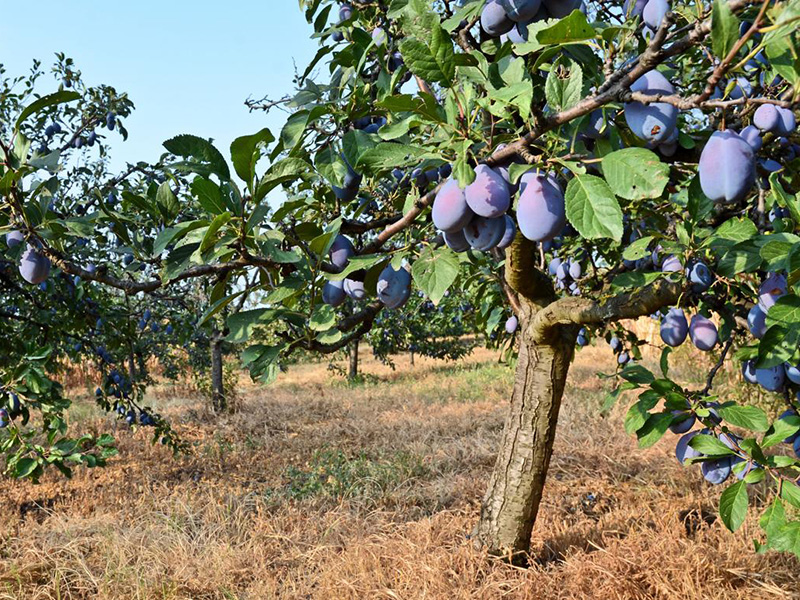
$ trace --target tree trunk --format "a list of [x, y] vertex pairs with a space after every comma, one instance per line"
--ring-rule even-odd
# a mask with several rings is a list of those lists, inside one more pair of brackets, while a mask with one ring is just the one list
[[358, 363], [359, 345], [359, 341], [360, 340], [356, 339], [351, 342], [349, 349], [349, 366], [348, 379], [353, 380], [357, 378], [358, 374]]
[[136, 368], [135, 357], [133, 347], [131, 344], [128, 358], [129, 372], [129, 377], [132, 384], [136, 382], [137, 377], [136, 376]]
[[480, 520], [476, 530], [476, 543], [485, 547], [492, 555], [501, 556], [516, 564], [526, 564], [532, 532], [542, 495], [551, 456], [561, 401], [569, 366], [573, 356], [575, 332], [573, 327], [560, 327], [546, 343], [535, 343], [523, 335], [535, 308], [527, 304], [519, 316], [521, 339], [510, 410], [505, 426], [501, 447], [482, 506]]
[[223, 370], [222, 343], [222, 333], [215, 329], [212, 334], [211, 343], [211, 374], [212, 406], [213, 410], [218, 413], [223, 412], [227, 409], [227, 401], [225, 396]]
[[411, 366], [414, 366], [415, 364], [415, 355], [413, 351], [410, 354], [410, 362]]

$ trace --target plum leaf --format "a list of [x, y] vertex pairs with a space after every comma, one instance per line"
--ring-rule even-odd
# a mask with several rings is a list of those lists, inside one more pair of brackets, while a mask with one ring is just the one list
[[712, 48], [714, 55], [720, 58], [725, 58], [738, 40], [739, 38], [739, 21], [730, 8], [727, 0], [714, 0], [712, 8], [712, 26], [711, 30], [712, 44]]
[[163, 146], [171, 153], [184, 158], [191, 158], [203, 165], [207, 167], [209, 171], [224, 180], [230, 180], [230, 170], [223, 156], [216, 147], [207, 140], [194, 135], [182, 134], [163, 142]]
[[586, 16], [578, 10], [574, 10], [571, 14], [555, 23], [555, 24], [537, 32], [535, 38], [541, 45], [565, 44], [583, 41], [596, 37], [596, 33], [594, 29], [588, 22]]
[[628, 148], [607, 154], [602, 161], [603, 172], [607, 182], [616, 195], [629, 200], [637, 200], [649, 198], [657, 198], [661, 196], [669, 180], [669, 166], [661, 162], [658, 156], [651, 151], [644, 148]]
[[439, 303], [447, 290], [457, 277], [460, 269], [459, 260], [453, 251], [445, 247], [435, 250], [427, 246], [412, 266], [412, 275], [415, 283], [430, 299], [435, 305]]
[[735, 532], [743, 523], [746, 516], [749, 501], [745, 481], [740, 481], [728, 487], [720, 496], [720, 516], [726, 526], [730, 531]]
[[432, 28], [430, 41], [429, 45], [415, 38], [406, 38], [400, 44], [400, 51], [407, 66], [413, 74], [429, 82], [437, 82], [447, 87], [451, 86], [455, 73], [455, 67], [454, 52], [451, 39], [441, 27], [437, 25]]
[[610, 238], [620, 242], [623, 232], [622, 212], [619, 204], [613, 192], [604, 180], [594, 175], [576, 175], [568, 184], [565, 196], [567, 217], [576, 230], [586, 239]]
[[768, 430], [769, 426], [768, 418], [762, 409], [754, 406], [747, 406], [734, 405], [719, 407], [717, 410], [720, 416], [726, 421], [736, 426], [751, 430], [751, 431], [764, 432]]
[[562, 56], [554, 63], [545, 83], [545, 94], [548, 105], [557, 110], [563, 110], [574, 106], [581, 98], [583, 82], [583, 73], [579, 64], [571, 59], [566, 59]]

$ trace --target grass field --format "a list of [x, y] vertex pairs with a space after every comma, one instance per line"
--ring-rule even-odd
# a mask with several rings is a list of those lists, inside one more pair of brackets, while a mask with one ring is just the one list
[[[628, 398], [604, 420], [597, 415], [609, 385], [596, 376], [597, 369], [611, 366], [610, 351], [590, 348], [580, 353], [569, 378], [551, 471], [533, 541], [534, 565], [525, 571], [488, 561], [469, 541], [500, 435], [512, 378], [511, 368], [497, 363], [496, 356], [483, 350], [457, 366], [418, 360], [414, 368], [401, 356], [396, 373], [368, 359], [362, 365], [368, 382], [351, 386], [331, 377], [322, 364], [296, 366], [273, 387], [256, 388], [243, 379], [238, 413], [216, 419], [201, 401], [169, 386], [155, 389], [151, 400], [193, 445], [192, 455], [176, 459], [159, 446], [149, 446], [145, 432], [132, 433], [87, 404], [76, 411], [77, 428], [117, 428], [121, 454], [106, 470], [79, 471], [71, 482], [50, 473], [39, 486], [0, 479], [0, 599], [273, 599], [581, 599], [586, 598], [733, 599], [800, 598], [800, 561], [784, 555], [753, 553], [751, 540], [761, 535], [753, 515], [736, 535], [728, 533], [714, 514], [720, 489], [704, 483], [697, 468], [681, 468], [674, 458], [671, 433], [652, 449], [640, 451], [621, 425]], [[760, 502], [759, 489], [751, 489], [754, 503]], [[742, 388], [731, 381], [730, 394]]]

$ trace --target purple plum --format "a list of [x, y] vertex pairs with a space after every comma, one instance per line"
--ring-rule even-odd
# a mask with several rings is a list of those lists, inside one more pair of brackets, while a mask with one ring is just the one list
[[660, 327], [660, 334], [664, 343], [672, 347], [677, 347], [685, 342], [688, 332], [688, 324], [683, 310], [679, 308], [671, 308], [665, 316]]
[[[633, 133], [638, 137], [652, 144], [658, 144], [667, 140], [671, 135], [677, 124], [678, 109], [667, 103], [658, 103], [644, 104], [633, 101], [625, 104], [624, 109], [625, 120]], [[650, 95], [664, 94], [669, 95], [674, 94], [675, 90], [671, 83], [659, 72], [651, 69], [634, 82], [630, 88], [632, 92], [640, 92]]]
[[542, 242], [551, 240], [559, 234], [566, 224], [565, 203], [563, 192], [553, 176], [547, 176], [542, 172], [531, 172], [523, 175], [521, 179], [520, 193], [517, 211], [517, 223], [522, 234], [531, 241]]
[[508, 187], [501, 175], [486, 165], [478, 165], [475, 169], [475, 180], [464, 191], [467, 205], [478, 216], [489, 218], [496, 218], [506, 213], [510, 205], [510, 195]]
[[717, 329], [713, 322], [700, 314], [696, 314], [692, 318], [689, 330], [690, 337], [695, 347], [702, 351], [709, 351], [715, 347], [717, 343], [718, 335]]
[[732, 203], [744, 199], [750, 191], [755, 180], [755, 162], [753, 150], [749, 144], [732, 130], [714, 132], [703, 149], [700, 157], [699, 166], [700, 183], [703, 193], [712, 201]]
[[37, 285], [48, 279], [51, 267], [50, 261], [47, 257], [32, 246], [28, 245], [20, 260], [19, 271], [24, 280], [32, 284]]
[[439, 189], [434, 200], [432, 211], [432, 216], [434, 224], [437, 228], [447, 233], [459, 231], [466, 227], [475, 215], [467, 204], [465, 193], [455, 179], [450, 179]]

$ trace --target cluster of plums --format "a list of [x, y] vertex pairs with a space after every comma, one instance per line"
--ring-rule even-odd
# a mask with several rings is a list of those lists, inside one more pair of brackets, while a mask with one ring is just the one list
[[556, 289], [561, 290], [567, 290], [574, 296], [581, 296], [581, 291], [577, 282], [583, 276], [583, 268], [580, 259], [574, 257], [563, 260], [559, 256], [554, 256], [548, 264], [548, 272], [555, 280]]
[[515, 222], [507, 213], [512, 203], [512, 189], [507, 168], [502, 166], [494, 168], [482, 164], [475, 167], [475, 179], [463, 189], [455, 179], [448, 179], [438, 191], [433, 204], [432, 215], [434, 225], [442, 231], [445, 243], [456, 252], [464, 252], [471, 248], [476, 250], [487, 251], [496, 248], [503, 249], [512, 243], [518, 224], [521, 234], [532, 241], [543, 242], [554, 239], [562, 230], [566, 223], [564, 196], [560, 185], [553, 175], [537, 170], [530, 171], [522, 175], [519, 186], [519, 197]]
[[702, 351], [710, 351], [716, 346], [718, 339], [718, 331], [716, 326], [711, 320], [699, 313], [692, 316], [691, 322], [687, 321], [686, 315], [682, 309], [676, 307], [669, 310], [661, 321], [660, 330], [661, 339], [667, 346], [676, 347], [682, 345], [688, 336], [696, 348]]
[[487, 0], [482, 9], [480, 17], [481, 28], [489, 37], [501, 37], [503, 41], [508, 40], [514, 43], [522, 43], [528, 40], [528, 26], [532, 23], [552, 18], [559, 19], [565, 17], [575, 9], [586, 11], [582, 0]]
[[[379, 276], [376, 288], [379, 301], [389, 308], [399, 308], [409, 300], [411, 289], [411, 274], [407, 265], [403, 265], [396, 270], [389, 264], [383, 270]], [[364, 270], [358, 270], [339, 281], [328, 281], [323, 285], [322, 296], [323, 302], [334, 307], [341, 305], [347, 297], [357, 300], [363, 300], [366, 296], [364, 281], [366, 274]], [[350, 259], [355, 253], [355, 249], [351, 241], [341, 234], [336, 237], [329, 250], [329, 256], [332, 264], [339, 269], [346, 269]]]
[[[746, 462], [746, 459], [740, 456], [727, 456], [716, 458], [706, 458], [703, 453], [691, 447], [689, 443], [696, 435], [714, 435], [710, 429], [695, 430], [691, 431], [696, 422], [696, 417], [689, 411], [682, 411], [674, 410], [672, 423], [669, 429], [676, 434], [683, 434], [677, 442], [675, 452], [677, 460], [683, 465], [688, 460], [696, 459], [701, 461], [701, 471], [704, 478], [710, 483], [718, 485], [728, 479], [735, 465]], [[738, 444], [740, 440], [735, 434], [721, 433], [716, 437], [732, 450], [739, 452]], [[782, 441], [791, 445], [796, 456], [800, 459], [800, 431]], [[748, 460], [748, 465], [734, 473], [738, 479], [743, 480], [750, 471], [762, 467], [757, 463]], [[721, 420], [714, 409], [715, 403], [711, 402], [706, 405], [710, 413], [709, 418], [715, 423], [719, 424]], [[796, 412], [790, 409], [781, 414], [779, 419], [783, 420], [798, 416]]]
[[[788, 290], [788, 282], [784, 275], [777, 273], [771, 273], [762, 283], [758, 291], [758, 300], [748, 313], [748, 327], [751, 333], [755, 338], [760, 339], [766, 334], [767, 329], [766, 318], [769, 311], [775, 304], [779, 298], [787, 294]], [[787, 383], [800, 385], [800, 365], [795, 365], [788, 363], [767, 368], [755, 368], [755, 361], [750, 360], [743, 362], [742, 371], [744, 379], [749, 383], [761, 385], [766, 391], [775, 392], [783, 390]]]
[[624, 348], [622, 341], [615, 335], [610, 338], [609, 343], [612, 350], [617, 356], [617, 361], [619, 365], [624, 366], [631, 362], [631, 358], [630, 353], [626, 350]]
[[[138, 322], [138, 326], [139, 330], [144, 331], [148, 326], [153, 333], [157, 333], [161, 330], [161, 326], [157, 320], [153, 319], [152, 311], [146, 308], [143, 312], [141, 317]], [[164, 330], [166, 334], [170, 335], [174, 332], [174, 328], [171, 324], [167, 324]]]

